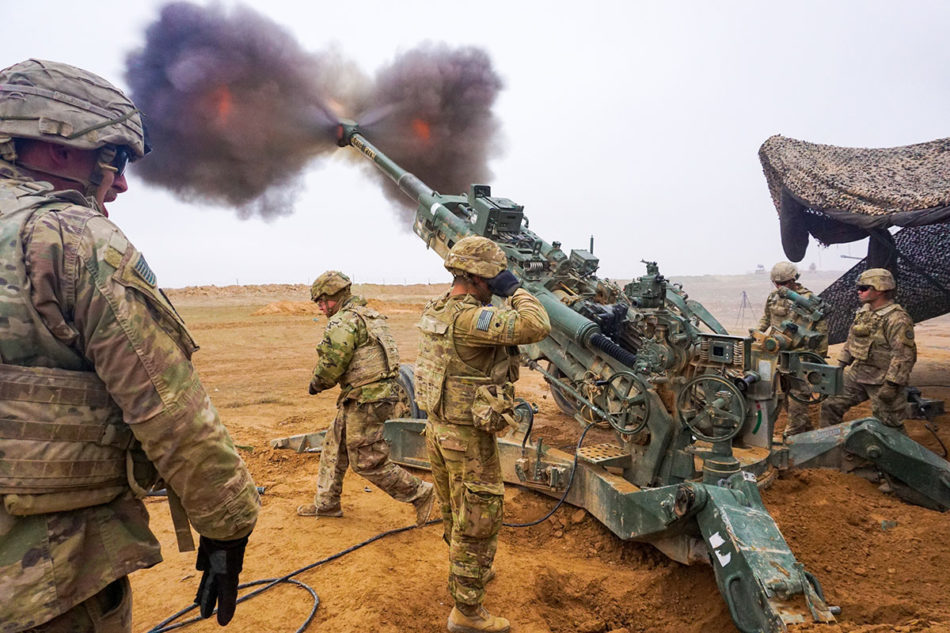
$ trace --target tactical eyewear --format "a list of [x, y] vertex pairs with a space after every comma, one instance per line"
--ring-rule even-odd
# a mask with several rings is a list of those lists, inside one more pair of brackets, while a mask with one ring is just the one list
[[121, 177], [131, 157], [132, 152], [130, 148], [124, 145], [115, 147], [115, 156], [110, 164], [115, 170], [115, 178]]
[[859, 292], [866, 292], [870, 290], [874, 289], [874, 287], [869, 285], [857, 285], [855, 289]]

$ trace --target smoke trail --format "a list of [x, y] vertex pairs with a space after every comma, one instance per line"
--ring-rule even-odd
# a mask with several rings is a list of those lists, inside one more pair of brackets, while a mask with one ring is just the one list
[[[465, 192], [469, 184], [487, 182], [492, 175], [487, 165], [487, 158], [501, 149], [498, 139], [499, 124], [491, 109], [502, 86], [502, 81], [493, 69], [486, 53], [478, 48], [450, 49], [446, 44], [425, 44], [400, 56], [390, 66], [379, 71], [364, 114], [358, 120], [367, 138], [402, 167], [415, 174], [437, 191], [452, 194]], [[365, 166], [384, 182], [386, 195], [402, 204], [408, 201], [404, 194], [387, 178], [370, 165]]]
[[[482, 182], [491, 176], [485, 161], [496, 148], [497, 121], [490, 110], [502, 85], [485, 53], [475, 48], [451, 49], [445, 45], [425, 45], [404, 54], [376, 75], [375, 83], [335, 52], [314, 54], [303, 51], [285, 30], [250, 9], [238, 6], [229, 13], [219, 6], [203, 7], [182, 1], [164, 5], [158, 20], [147, 28], [144, 47], [128, 56], [126, 76], [133, 100], [143, 112], [155, 148], [149, 158], [134, 166], [147, 182], [169, 188], [188, 200], [203, 200], [236, 208], [241, 218], [256, 215], [267, 218], [292, 212], [302, 170], [308, 163], [335, 150], [335, 126], [340, 115], [358, 120], [371, 142], [437, 190], [459, 194], [472, 182]], [[412, 203], [377, 172], [386, 184], [388, 195], [404, 209]]]
[[143, 112], [155, 148], [151, 156], [135, 167], [145, 180], [173, 190], [189, 200], [199, 199], [236, 207], [243, 218], [256, 213], [265, 218], [292, 212], [300, 171], [312, 159], [335, 148], [332, 130], [337, 118], [323, 104], [340, 97], [331, 93], [331, 84], [343, 85], [336, 75], [346, 72], [351, 85], [360, 85], [359, 74], [332, 55], [317, 56], [304, 52], [286, 31], [249, 9], [237, 7], [228, 15], [221, 7], [204, 7], [182, 2], [165, 5], [158, 20], [147, 29], [144, 48], [129, 55], [126, 74], [133, 100]]

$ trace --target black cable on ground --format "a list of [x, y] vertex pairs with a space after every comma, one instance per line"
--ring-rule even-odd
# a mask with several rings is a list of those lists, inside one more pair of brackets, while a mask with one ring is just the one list
[[[238, 598], [237, 603], [243, 602], [262, 593], [278, 584], [287, 583], [300, 586], [310, 593], [314, 601], [313, 607], [303, 624], [297, 629], [296, 633], [302, 633], [308, 628], [316, 614], [319, 603], [319, 596], [311, 587], [293, 577], [318, 566], [334, 560], [385, 537], [417, 528], [440, 523], [442, 518], [429, 520], [421, 526], [412, 525], [383, 532], [337, 553], [298, 569], [279, 578], [257, 580], [239, 585], [238, 589], [245, 589], [252, 586], [266, 585]], [[595, 426], [591, 423], [583, 431], [576, 445], [571, 474], [565, 491], [553, 508], [541, 518], [525, 523], [502, 523], [506, 527], [519, 528], [537, 525], [550, 518], [564, 502], [572, 487], [577, 469], [578, 453], [587, 434]], [[147, 633], [165, 633], [201, 621], [199, 616], [174, 624], [170, 624], [198, 606], [193, 604], [168, 617], [150, 629]], [[533, 423], [533, 414], [530, 419]]]
[[[407, 531], [421, 526], [411, 525], [382, 532], [364, 541], [332, 555], [298, 569], [279, 578], [258, 580], [239, 585], [239, 589], [267, 583], [265, 586], [240, 597], [236, 602], [239, 603], [249, 599], [281, 583], [295, 584], [302, 587], [312, 594], [314, 605], [309, 616], [303, 625], [297, 629], [297, 633], [302, 633], [312, 621], [319, 603], [319, 598], [314, 590], [302, 582], [292, 579], [292, 577], [326, 563], [332, 561], [385, 537]], [[150, 629], [148, 633], [162, 633], [176, 629], [201, 620], [199, 616], [170, 626], [166, 626], [198, 606], [192, 605], [167, 618]], [[441, 519], [435, 519], [427, 522], [423, 525], [430, 525], [441, 521]]]
[[[300, 581], [286, 577], [278, 579], [263, 579], [239, 585], [238, 590], [261, 584], [270, 583], [265, 587], [241, 597], [236, 601], [239, 603], [261, 593], [277, 584], [284, 582], [302, 587], [311, 594], [314, 604], [305, 622], [297, 629], [296, 633], [303, 633], [309, 626], [315, 616], [319, 603], [319, 597], [311, 587]], [[198, 606], [194, 604], [183, 609], [152, 628], [148, 633], [154, 633], [171, 631], [200, 621], [204, 618], [196, 617], [174, 624], [166, 625], [198, 607]]]

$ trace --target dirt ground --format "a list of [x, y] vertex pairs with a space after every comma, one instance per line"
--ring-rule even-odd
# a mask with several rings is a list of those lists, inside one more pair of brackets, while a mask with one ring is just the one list
[[[279, 577], [390, 530], [412, 524], [412, 507], [395, 501], [350, 472], [345, 479], [342, 519], [297, 518], [295, 506], [312, 500], [319, 456], [269, 448], [268, 440], [326, 428], [334, 413], [337, 390], [310, 397], [306, 389], [325, 320], [309, 302], [306, 286], [188, 288], [169, 292], [202, 348], [195, 356], [195, 364], [260, 487], [266, 487], [260, 520], [250, 540], [242, 582]], [[866, 480], [836, 472], [814, 470], [785, 473], [763, 494], [767, 506], [798, 559], [821, 580], [829, 602], [842, 608], [837, 625], [805, 626], [801, 630], [828, 632], [950, 632], [950, 517], [885, 496]], [[494, 581], [488, 586], [487, 608], [509, 618], [517, 633], [726, 632], [735, 630], [708, 565], [684, 566], [672, 562], [649, 545], [621, 542], [583, 510], [565, 505], [548, 521], [531, 528], [501, 530]], [[320, 604], [309, 630], [340, 632], [442, 632], [452, 603], [446, 589], [447, 552], [437, 525], [394, 534], [296, 576], [318, 593]], [[197, 584], [193, 553], [178, 554], [167, 510], [159, 499], [147, 502], [166, 562], [132, 575], [135, 632], [144, 632], [192, 602]], [[728, 277], [705, 276], [682, 279], [687, 290], [737, 333], [756, 323], [769, 285], [766, 274]], [[240, 605], [228, 633], [293, 632], [305, 622], [314, 602], [305, 589], [284, 583]], [[405, 363], [415, 360], [418, 316], [426, 299], [440, 293], [446, 286], [357, 286], [357, 290], [389, 317]], [[950, 319], [944, 317], [917, 326], [920, 357], [912, 379], [929, 397], [950, 398]], [[538, 373], [524, 370], [518, 394], [539, 405], [534, 432], [554, 446], [572, 446], [579, 432], [576, 422], [560, 414]], [[524, 522], [541, 516], [554, 504], [552, 499], [509, 485], [506, 494], [506, 520]], [[907, 422], [911, 436], [937, 452], [939, 447], [919, 421]], [[803, 281], [817, 291], [832, 281], [836, 274], [806, 273]], [[938, 418], [940, 438], [950, 445], [948, 418]], [[194, 632], [219, 630], [211, 621], [189, 626]], [[865, 406], [848, 417], [870, 415]]]

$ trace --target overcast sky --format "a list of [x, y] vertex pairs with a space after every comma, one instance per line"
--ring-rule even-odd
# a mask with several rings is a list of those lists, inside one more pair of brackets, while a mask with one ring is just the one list
[[[425, 40], [485, 48], [506, 85], [494, 110], [503, 125], [505, 153], [491, 162], [493, 193], [523, 203], [532, 230], [547, 241], [562, 241], [565, 249], [586, 248], [592, 234], [603, 277], [628, 278], [644, 273], [640, 259], [656, 260], [665, 274], [745, 273], [783, 258], [776, 215], [757, 156], [759, 145], [772, 134], [842, 146], [883, 147], [911, 144], [947, 136], [950, 3], [940, 1], [640, 2], [483, 0], [478, 3], [426, 0], [303, 3], [298, 0], [242, 2], [289, 30], [306, 50], [318, 52], [333, 46], [369, 74]], [[271, 220], [240, 220], [231, 209], [184, 203], [130, 175], [130, 190], [110, 206], [111, 217], [147, 257], [163, 286], [307, 282], [329, 267], [347, 271], [359, 282], [446, 282], [441, 261], [403, 224], [373, 182], [350, 162], [330, 158], [309, 169], [293, 214]], [[165, 2], [34, 0], [25, 4], [4, 0], [0, 68], [33, 56], [85, 67], [124, 88], [125, 56], [143, 43], [143, 32]], [[802, 264], [840, 271], [853, 265], [840, 254], [864, 254], [861, 246], [822, 249], [812, 244]]]

